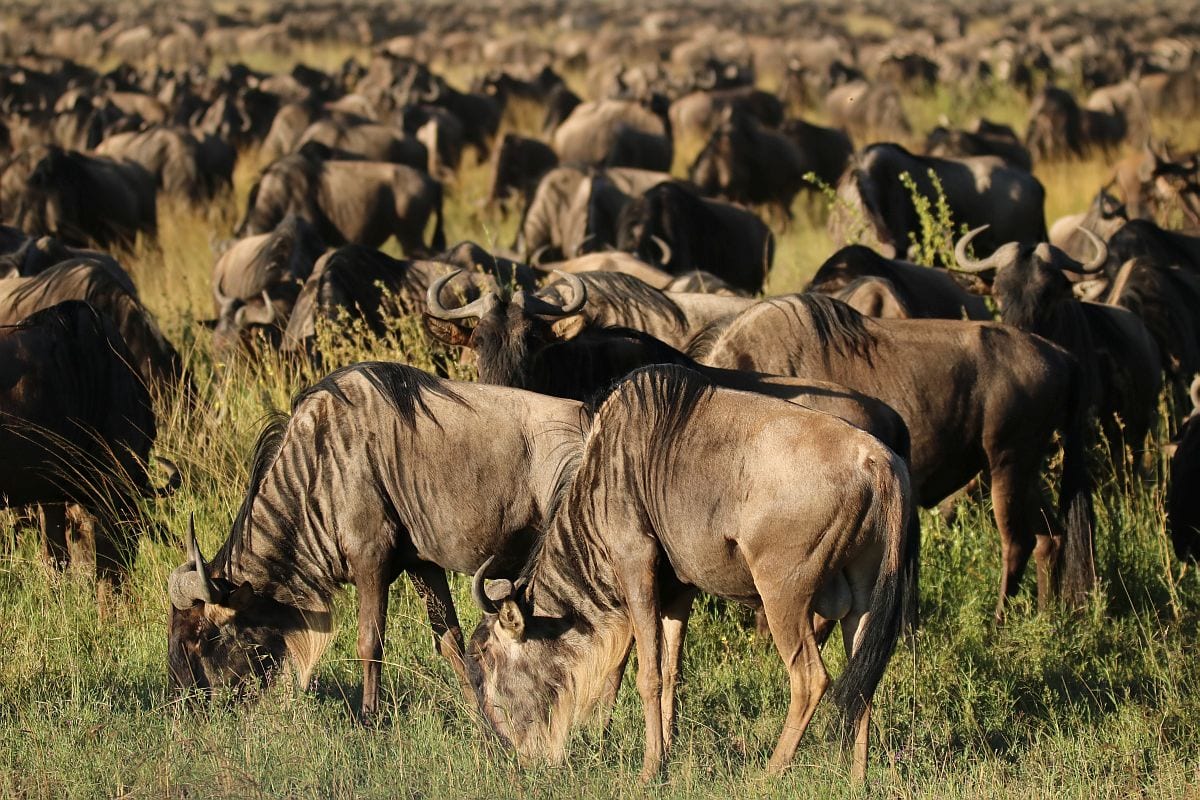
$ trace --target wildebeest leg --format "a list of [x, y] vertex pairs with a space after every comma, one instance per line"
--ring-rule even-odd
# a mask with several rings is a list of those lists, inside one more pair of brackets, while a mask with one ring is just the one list
[[[798, 604], [794, 595], [784, 598], [775, 581], [762, 581], [761, 586], [771, 586], [775, 591], [763, 597], [764, 608], [775, 644], [788, 672], [790, 687], [790, 702], [782, 733], [768, 764], [768, 771], [773, 774], [781, 773], [789, 764], [820, 700], [829, 685], [829, 679], [823, 663], [812, 625], [811, 599]], [[760, 578], [756, 575], [756, 585]]]
[[[848, 661], [860, 645], [858, 637], [864, 619], [868, 616], [873, 590], [877, 579], [879, 568], [879, 562], [864, 564], [859, 562], [846, 571], [852, 598], [850, 611], [841, 621], [843, 644]], [[871, 708], [870, 698], [868, 698], [862, 715], [854, 729], [853, 755], [851, 775], [852, 781], [858, 784], [865, 782], [868, 762], [869, 731]]]
[[[1003, 623], [1007, 598], [1013, 596], [1018, 590], [1021, 578], [1034, 549], [1035, 540], [1032, 513], [1034, 509], [1033, 495], [1028, 482], [1037, 476], [1036, 469], [1023, 468], [1007, 459], [991, 466], [993, 509], [1001, 541], [1002, 559], [1002, 571], [999, 596], [994, 616], [998, 623]], [[1039, 595], [1042, 589], [1039, 585]]]
[[617, 666], [606, 679], [605, 685], [597, 700], [596, 723], [602, 734], [606, 735], [610, 726], [612, 714], [627, 665], [631, 648], [627, 648], [624, 655]]
[[63, 569], [67, 566], [69, 559], [66, 540], [66, 506], [61, 503], [39, 505], [38, 511], [43, 547], [43, 555], [49, 565], [56, 569]]
[[662, 651], [661, 672], [663, 680], [662, 707], [662, 727], [664, 739], [664, 749], [669, 751], [673, 739], [674, 727], [676, 686], [682, 663], [684, 642], [689, 618], [697, 591], [690, 588], [686, 588], [663, 608], [661, 620], [662, 628]]
[[641, 537], [641, 541], [633, 547], [624, 549], [615, 565], [622, 582], [632, 625], [638, 660], [637, 686], [644, 706], [645, 728], [645, 751], [640, 780], [646, 783], [658, 774], [664, 763], [664, 739], [661, 714], [663, 693], [662, 669], [662, 631], [656, 575], [658, 555], [656, 543], [647, 537]]
[[450, 593], [445, 571], [431, 564], [423, 563], [408, 570], [410, 579], [419, 595], [425, 603], [436, 646], [440, 654], [449, 661], [459, 680], [468, 686], [463, 658], [465, 650], [461, 629]]
[[363, 691], [361, 715], [364, 722], [370, 722], [378, 710], [378, 706], [388, 598], [388, 582], [382, 574], [367, 574], [359, 577], [355, 582], [359, 597], [357, 653], [363, 664]]

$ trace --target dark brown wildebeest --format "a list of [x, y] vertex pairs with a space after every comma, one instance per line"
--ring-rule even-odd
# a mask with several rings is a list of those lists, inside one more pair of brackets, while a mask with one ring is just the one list
[[[42, 309], [13, 325], [0, 325], [0, 453], [0, 508], [45, 504], [45, 555], [56, 566], [68, 562], [64, 503], [77, 503], [97, 518], [95, 549], [97, 578], [110, 586], [120, 585], [136, 552], [135, 529], [142, 522], [136, 498], [155, 494], [146, 473], [147, 460], [156, 435], [156, 423], [150, 396], [140, 376], [130, 367], [134, 360], [114, 322], [84, 302], [68, 301]], [[177, 486], [177, 471], [166, 491]]]
[[1072, 156], [1079, 158], [1095, 147], [1107, 151], [1118, 146], [1130, 132], [1130, 121], [1123, 110], [1110, 104], [1096, 108], [1082, 108], [1068, 91], [1057, 87], [1049, 86], [1044, 88], [1031, 107], [1025, 143], [1034, 158], [1041, 161]]
[[[444, 249], [442, 185], [422, 172], [403, 165], [379, 162], [326, 160], [328, 149], [311, 141], [297, 153], [283, 157], [266, 168], [251, 190], [246, 213], [236, 232], [238, 238], [270, 232], [289, 214], [299, 215], [314, 225], [322, 239], [329, 245], [349, 243], [378, 247], [394, 234], [408, 255]], [[435, 229], [427, 248], [424, 238], [426, 225], [431, 216], [435, 218]]]
[[90, 156], [52, 146], [34, 166], [17, 198], [5, 207], [12, 223], [32, 236], [51, 235], [78, 246], [132, 245], [139, 231], [154, 236], [157, 224], [154, 177], [139, 164]]
[[1169, 481], [1166, 506], [1168, 528], [1177, 558], [1192, 562], [1200, 561], [1200, 490], [1200, 441], [1200, 376], [1192, 382], [1189, 392], [1192, 408], [1171, 446]]
[[830, 186], [836, 185], [853, 153], [853, 145], [849, 136], [841, 129], [818, 126], [800, 119], [786, 119], [779, 127], [779, 132], [789, 138], [799, 149], [806, 172], [812, 171], [819, 180]]
[[17, 249], [0, 256], [0, 278], [15, 277], [31, 277], [65, 262], [87, 261], [105, 268], [113, 279], [130, 294], [136, 297], [138, 293], [131, 277], [116, 259], [110, 255], [97, 250], [73, 248], [52, 237], [26, 238]]
[[992, 316], [984, 300], [962, 288], [946, 270], [918, 265], [881, 256], [873, 250], [860, 245], [850, 245], [833, 254], [816, 272], [805, 291], [836, 296], [856, 281], [869, 278], [885, 280], [890, 284], [901, 306], [908, 310], [908, 316], [922, 318], [991, 320]]
[[940, 125], [928, 134], [925, 141], [925, 153], [930, 156], [946, 158], [961, 158], [977, 156], [998, 156], [1011, 165], [1028, 171], [1032, 170], [1032, 157], [1011, 127], [979, 118], [969, 130], [953, 129]]
[[715, 130], [689, 168], [689, 178], [703, 194], [743, 204], [771, 203], [786, 219], [791, 220], [791, 205], [795, 196], [806, 183], [805, 176], [812, 168], [791, 138], [778, 131], [765, 128], [749, 115], [730, 113]]
[[841, 622], [849, 664], [834, 692], [853, 751], [853, 778], [865, 780], [871, 701], [898, 639], [917, 554], [907, 523], [913, 511], [907, 471], [901, 459], [874, 438], [836, 418], [778, 400], [716, 388], [685, 368], [657, 367], [639, 371], [618, 386], [593, 416], [578, 469], [538, 550], [518, 581], [484, 585], [488, 563], [475, 573], [473, 596], [487, 614], [472, 637], [466, 665], [481, 711], [498, 735], [524, 758], [562, 759], [568, 733], [593, 712], [633, 643], [638, 654], [638, 689], [644, 707], [646, 742], [641, 778], [647, 782], [662, 769], [673, 738], [676, 689], [690, 609], [699, 591], [763, 607], [791, 686], [787, 720], [768, 767], [775, 774], [787, 767], [829, 681], [820, 653], [814, 618]]
[[665, 182], [654, 187], [630, 201], [620, 213], [617, 223], [617, 247], [675, 274], [696, 270], [710, 272], [740, 290], [756, 293], [761, 291], [774, 257], [774, 237], [767, 225], [752, 212], [734, 205], [700, 197], [679, 182]]
[[937, 195], [929, 172], [937, 178], [956, 225], [965, 224], [972, 228], [989, 223], [992, 227], [978, 246], [991, 249], [1009, 241], [1034, 242], [1045, 241], [1044, 200], [1045, 192], [1039, 181], [1025, 170], [1012, 167], [997, 157], [950, 159], [916, 156], [897, 144], [873, 144], [856, 155], [838, 187], [839, 202], [833, 209], [827, 226], [838, 245], [852, 243], [848, 239], [864, 220], [867, 224], [866, 234], [878, 242], [878, 251], [889, 258], [903, 258], [909, 251], [912, 236], [920, 236], [920, 221], [909, 189], [902, 183], [901, 176], [907, 173], [920, 194], [931, 199]]
[[87, 260], [71, 260], [56, 265], [32, 277], [0, 279], [0, 325], [11, 325], [41, 310], [69, 300], [84, 301], [112, 319], [120, 332], [133, 359], [130, 363], [149, 387], [172, 386], [186, 379], [184, 365], [177, 351], [163, 335], [147, 309], [103, 265]]
[[966, 255], [968, 246], [984, 228], [977, 228], [961, 238], [956, 245], [957, 270], [988, 277], [1004, 323], [1044, 337], [1066, 348], [1079, 362], [1090, 404], [1096, 409], [1119, 473], [1125, 464], [1124, 446], [1133, 450], [1135, 464], [1139, 464], [1156, 410], [1162, 375], [1158, 348], [1146, 327], [1134, 313], [1114, 306], [1076, 301], [1069, 276], [1079, 278], [1102, 270], [1108, 256], [1107, 247], [1099, 237], [1085, 228], [1081, 232], [1091, 240], [1095, 253], [1088, 263], [1080, 263], [1050, 244], [1024, 245], [1014, 242], [1002, 246], [986, 258], [975, 260]]
[[317, 142], [333, 150], [352, 154], [370, 162], [383, 162], [406, 165], [422, 172], [428, 170], [429, 152], [425, 145], [419, 141], [390, 126], [366, 120], [350, 122], [343, 114], [338, 118], [328, 118], [317, 120], [302, 132], [292, 148], [296, 151], [309, 141]]
[[96, 154], [139, 164], [155, 178], [157, 187], [170, 196], [179, 197], [196, 204], [211, 200], [221, 189], [231, 187], [233, 162], [225, 164], [227, 171], [213, 169], [207, 158], [204, 147], [186, 128], [159, 126], [144, 131], [121, 133], [107, 137], [95, 150]]
[[513, 133], [505, 133], [495, 157], [494, 175], [488, 203], [504, 203], [514, 194], [522, 198], [527, 207], [532, 200], [533, 195], [543, 175], [558, 165], [558, 156], [550, 146], [539, 140], [523, 137]]
[[213, 268], [212, 287], [216, 317], [213, 323], [215, 341], [220, 345], [236, 342], [252, 329], [261, 330], [277, 341], [279, 333], [285, 330], [293, 307], [305, 281], [312, 272], [314, 264], [324, 251], [324, 244], [312, 225], [298, 215], [288, 215], [272, 233], [255, 235], [234, 242], [217, 260]]
[[583, 103], [575, 108], [553, 134], [552, 144], [562, 163], [575, 163], [597, 167], [631, 167], [664, 172], [669, 171], [673, 155], [670, 126], [663, 103], [648, 108], [637, 102], [622, 99]]
[[723, 120], [725, 113], [730, 110], [736, 115], [749, 115], [766, 127], [777, 128], [784, 120], [784, 105], [777, 96], [751, 86], [740, 86], [732, 88], [708, 91], [693, 91], [672, 102], [669, 111], [673, 135], [677, 138], [682, 139], [689, 136], [706, 139]]
[[[902, 416], [912, 436], [911, 477], [920, 504], [930, 508], [962, 487], [983, 469], [990, 471], [992, 503], [1001, 539], [1003, 565], [996, 615], [1002, 619], [1006, 598], [1015, 593], [1031, 553], [1037, 556], [1039, 602], [1047, 604], [1054, 593], [1059, 563], [1063, 593], [1076, 602], [1095, 585], [1090, 484], [1085, 448], [1087, 437], [1087, 395], [1077, 361], [1066, 350], [1044, 339], [998, 323], [915, 319], [905, 320], [871, 319], [828, 297], [808, 294], [772, 298], [752, 305], [714, 334], [702, 362], [713, 366], [830, 381], [884, 401]], [[1054, 431], [1063, 431], [1063, 471], [1059, 495], [1065, 531], [1040, 490], [1040, 467], [1051, 449]]]
[[[426, 603], [437, 648], [461, 670], [462, 638], [444, 570], [471, 573], [491, 558], [515, 574], [549, 520], [581, 448], [586, 415], [580, 403], [499, 387], [444, 381], [402, 364], [364, 363], [336, 371], [294, 398], [291, 415], [272, 422], [259, 438], [247, 493], [225, 544], [210, 563], [202, 557], [193, 532], [188, 560], [170, 576], [169, 675], [173, 689], [268, 683], [290, 659], [303, 685], [332, 637], [332, 599], [342, 584], [353, 583], [358, 591], [358, 652], [364, 671], [362, 714], [368, 718], [377, 713], [389, 585], [406, 571]], [[493, 481], [490, 487], [480, 485], [481, 474]]]

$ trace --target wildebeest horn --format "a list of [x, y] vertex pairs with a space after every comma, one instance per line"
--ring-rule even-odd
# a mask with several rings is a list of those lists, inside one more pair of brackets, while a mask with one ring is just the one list
[[463, 306], [448, 310], [441, 302], [440, 297], [441, 290], [453, 279], [464, 270], [457, 269], [437, 279], [428, 287], [426, 298], [428, 312], [432, 317], [443, 320], [454, 320], [480, 317], [485, 311], [485, 302], [490, 296], [490, 292]]
[[1091, 242], [1095, 251], [1095, 254], [1092, 259], [1085, 263], [1081, 263], [1080, 267], [1077, 271], [1085, 274], [1097, 272], [1103, 267], [1107, 260], [1108, 256], [1108, 248], [1106, 242], [1088, 228], [1081, 226], [1077, 229], [1086, 236]]
[[661, 253], [660, 262], [664, 267], [671, 261], [672, 255], [672, 251], [669, 245], [661, 238], [656, 235], [651, 235], [651, 240], [657, 245]]
[[196, 538], [194, 524], [194, 513], [189, 517], [189, 561], [172, 572], [168, 584], [168, 592], [171, 603], [176, 609], [187, 610], [197, 602], [212, 603], [213, 591], [205, 570], [205, 564]]
[[485, 586], [486, 573], [495, 559], [494, 555], [488, 557], [482, 565], [475, 571], [472, 582], [472, 596], [475, 602], [485, 614], [497, 614], [497, 604], [488, 596]]
[[261, 292], [263, 307], [261, 313], [248, 305], [242, 305], [235, 313], [234, 320], [235, 324], [239, 329], [247, 324], [256, 324], [264, 326], [268, 326], [274, 323], [276, 318], [275, 309], [266, 289]]
[[576, 275], [559, 270], [555, 270], [551, 273], [561, 278], [572, 288], [572, 300], [565, 305], [559, 306], [527, 292], [521, 292], [516, 295], [514, 302], [520, 305], [526, 312], [540, 316], [565, 317], [578, 313], [585, 305], [587, 298], [586, 284]]
[[545, 253], [551, 249], [553, 245], [547, 244], [540, 247], [530, 256], [529, 263], [535, 267], [540, 265], [545, 254]]
[[970, 258], [967, 254], [967, 248], [976, 236], [991, 227], [985, 224], [967, 232], [955, 245], [955, 257], [958, 271], [970, 273], [979, 273], [998, 268], [1000, 264], [999, 256], [1001, 248], [985, 259], [977, 260]]

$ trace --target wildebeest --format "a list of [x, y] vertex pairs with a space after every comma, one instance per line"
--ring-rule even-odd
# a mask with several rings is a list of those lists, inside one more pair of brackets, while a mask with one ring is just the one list
[[[884, 401], [902, 415], [912, 439], [911, 478], [919, 503], [929, 508], [962, 487], [984, 468], [990, 472], [992, 501], [1001, 539], [1003, 565], [996, 614], [1002, 618], [1006, 598], [1016, 592], [1030, 554], [1037, 555], [1039, 602], [1047, 603], [1054, 590], [1056, 565], [1062, 560], [1061, 587], [1068, 598], [1076, 600], [1092, 588], [1095, 573], [1091, 545], [1092, 506], [1085, 446], [1087, 439], [1087, 395], [1077, 361], [1064, 349], [1044, 339], [1001, 324], [947, 320], [895, 320], [866, 318], [842, 303], [818, 294], [769, 298], [749, 307], [709, 338], [709, 347], [699, 360], [713, 366], [830, 381]], [[1063, 432], [1063, 468], [1059, 496], [1065, 532], [1041, 493], [1038, 476], [1056, 430]]]
[[1171, 453], [1169, 480], [1166, 502], [1166, 514], [1168, 530], [1172, 540], [1174, 552], [1179, 559], [1195, 563], [1200, 557], [1200, 491], [1196, 491], [1200, 485], [1200, 376], [1192, 382], [1189, 394], [1192, 405], [1191, 412], [1179, 431]]
[[788, 119], [783, 121], [779, 127], [779, 132], [790, 139], [800, 151], [802, 163], [806, 172], [812, 171], [819, 180], [830, 186], [836, 185], [853, 153], [853, 146], [850, 138], [842, 129], [819, 126], [800, 119]]
[[855, 227], [866, 222], [866, 234], [878, 241], [880, 253], [891, 258], [903, 258], [909, 250], [912, 236], [918, 235], [922, 228], [909, 190], [900, 179], [907, 172], [920, 195], [930, 198], [937, 196], [930, 173], [937, 179], [956, 225], [965, 224], [973, 228], [985, 224], [992, 226], [978, 245], [988, 250], [1009, 241], [1036, 242], [1045, 240], [1044, 202], [1045, 192], [1040, 182], [1027, 171], [1009, 166], [996, 156], [950, 159], [916, 156], [897, 144], [874, 144], [857, 153], [838, 187], [839, 202], [829, 217], [829, 229], [836, 243], [846, 244]]
[[670, 125], [664, 109], [659, 106], [648, 108], [636, 102], [620, 100], [605, 100], [600, 102], [584, 103], [575, 108], [553, 134], [552, 144], [562, 162], [583, 164], [592, 166], [633, 167], [664, 172], [670, 169], [673, 153]]
[[78, 503], [97, 518], [95, 548], [97, 577], [107, 584], [120, 585], [136, 552], [136, 527], [142, 522], [136, 498], [154, 494], [145, 467], [156, 436], [156, 422], [150, 396], [140, 376], [131, 367], [135, 360], [112, 320], [84, 302], [69, 301], [45, 307], [14, 324], [0, 324], [0, 453], [0, 508], [46, 503], [45, 555], [58, 566], [68, 561], [63, 503]]
[[132, 245], [138, 232], [154, 235], [157, 227], [154, 177], [139, 164], [90, 156], [52, 146], [36, 164], [26, 180], [19, 196], [6, 210], [11, 222], [32, 236], [51, 235], [77, 246]]
[[[359, 597], [358, 654], [365, 670], [361, 714], [369, 718], [377, 711], [389, 585], [406, 571], [426, 603], [437, 648], [454, 664], [462, 655], [462, 638], [444, 570], [472, 573], [492, 557], [513, 572], [523, 563], [552, 513], [581, 447], [585, 418], [581, 404], [501, 387], [443, 381], [406, 365], [373, 362], [340, 369], [295, 397], [290, 415], [271, 422], [259, 437], [247, 493], [224, 545], [210, 563], [202, 557], [193, 530], [188, 560], [170, 575], [169, 675], [173, 689], [268, 683], [289, 658], [304, 684], [332, 637], [332, 597], [342, 584], [354, 583]], [[489, 489], [480, 484], [482, 474], [494, 482]]]
[[232, 186], [233, 161], [220, 166], [209, 163], [204, 146], [185, 128], [161, 126], [138, 132], [119, 133], [105, 139], [96, 149], [97, 154], [138, 163], [155, 178], [156, 185], [168, 195], [185, 199], [195, 204], [211, 199], [222, 189]]
[[804, 291], [836, 295], [857, 280], [867, 278], [886, 280], [893, 288], [900, 301], [912, 317], [954, 319], [991, 320], [992, 316], [984, 300], [962, 288], [946, 270], [886, 258], [861, 245], [849, 245], [836, 252], [820, 266]]
[[753, 293], [761, 291], [774, 257], [774, 237], [765, 223], [750, 211], [727, 203], [701, 197], [677, 182], [665, 182], [654, 187], [629, 202], [621, 212], [617, 222], [617, 247], [675, 274], [693, 270], [702, 270], [712, 273], [736, 288]]
[[805, 175], [812, 169], [792, 139], [780, 132], [765, 128], [747, 114], [729, 114], [713, 132], [689, 169], [689, 178], [703, 194], [722, 197], [733, 202], [745, 204], [771, 203], [787, 218], [791, 219], [791, 205], [795, 196], [805, 184]]
[[15, 277], [31, 277], [63, 263], [85, 261], [102, 267], [126, 292], [136, 297], [138, 293], [131, 276], [112, 255], [96, 250], [70, 247], [63, 242], [50, 236], [24, 239], [17, 248], [0, 256], [0, 278]]
[[1011, 127], [979, 118], [970, 129], [954, 129], [939, 125], [928, 134], [925, 141], [925, 153], [930, 156], [946, 158], [961, 158], [977, 156], [997, 156], [1011, 165], [1028, 171], [1032, 170], [1032, 158], [1029, 151], [1021, 142]]
[[858, 141], [882, 133], [890, 136], [907, 134], [912, 130], [902, 105], [899, 93], [893, 86], [886, 84], [871, 84], [863, 80], [855, 80], [835, 87], [827, 95], [824, 102], [826, 110], [833, 125], [849, 132]]
[[722, 121], [726, 112], [731, 111], [736, 116], [746, 115], [752, 117], [765, 127], [777, 128], [784, 119], [784, 107], [782, 101], [775, 95], [751, 86], [740, 86], [734, 88], [690, 92], [671, 103], [669, 111], [673, 135], [678, 138], [693, 136], [706, 139]]
[[542, 176], [558, 165], [558, 156], [550, 146], [539, 140], [526, 138], [513, 133], [506, 133], [495, 156], [494, 176], [488, 202], [504, 202], [514, 193], [524, 200], [525, 205], [529, 204]]
[[313, 123], [300, 134], [293, 148], [298, 149], [310, 141], [317, 142], [333, 150], [350, 153], [370, 162], [385, 162], [406, 165], [420, 171], [426, 171], [429, 163], [429, 154], [426, 146], [416, 139], [404, 136], [402, 132], [387, 125], [365, 120], [351, 122], [343, 115], [339, 118], [324, 118]]
[[1125, 139], [1130, 130], [1129, 122], [1123, 110], [1110, 104], [1096, 108], [1081, 107], [1069, 92], [1056, 86], [1045, 87], [1031, 107], [1025, 142], [1027, 148], [1038, 161], [1073, 156], [1083, 156], [1094, 147], [1108, 151]]
[[970, 259], [966, 249], [982, 229], [976, 229], [963, 236], [956, 244], [957, 269], [975, 274], [987, 274], [1004, 323], [1037, 334], [1059, 344], [1075, 356], [1082, 370], [1090, 404], [1095, 406], [1118, 467], [1124, 464], [1122, 443], [1132, 449], [1139, 460], [1155, 414], [1161, 382], [1159, 350], [1146, 327], [1136, 315], [1124, 309], [1096, 303], [1082, 303], [1075, 300], [1069, 275], [1080, 277], [1102, 270], [1108, 256], [1105, 242], [1085, 228], [1081, 230], [1092, 242], [1095, 252], [1092, 259], [1082, 264], [1050, 244], [1026, 245], [1007, 243], [984, 259]]
[[[327, 149], [310, 142], [298, 152], [279, 159], [268, 166], [251, 189], [246, 213], [235, 234], [240, 238], [270, 232], [289, 214], [297, 214], [312, 223], [323, 240], [330, 245], [349, 243], [378, 247], [394, 234], [408, 255], [444, 249], [442, 185], [422, 172], [400, 164], [358, 161], [326, 160]], [[426, 225], [431, 216], [435, 218], [435, 227], [427, 249], [424, 237]]]
[[213, 323], [215, 340], [221, 345], [237, 340], [252, 327], [278, 332], [285, 329], [300, 290], [324, 250], [324, 244], [313, 226], [301, 217], [289, 214], [272, 232], [248, 237], [234, 242], [217, 260], [213, 268], [212, 287], [216, 317]]
[[638, 687], [645, 713], [646, 746], [641, 777], [648, 781], [662, 769], [673, 737], [675, 693], [687, 623], [695, 596], [701, 591], [763, 607], [774, 641], [788, 672], [791, 696], [785, 727], [768, 765], [773, 774], [787, 767], [829, 680], [821, 659], [813, 615], [841, 622], [850, 664], [833, 692], [853, 748], [853, 775], [865, 779], [871, 700], [899, 636], [909, 577], [915, 573], [917, 555], [907, 522], [913, 510], [904, 462], [874, 438], [833, 417], [772, 399], [715, 388], [688, 370], [658, 367], [640, 371], [618, 386], [593, 417], [577, 471], [541, 545], [519, 580], [485, 586], [487, 563], [476, 572], [473, 595], [487, 614], [471, 639], [467, 665], [481, 712], [500, 737], [523, 757], [561, 759], [569, 731], [588, 716], [606, 690], [606, 677], [621, 666], [631, 643], [638, 649]]

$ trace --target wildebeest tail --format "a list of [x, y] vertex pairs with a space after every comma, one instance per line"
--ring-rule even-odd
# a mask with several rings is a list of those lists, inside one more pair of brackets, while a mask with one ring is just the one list
[[919, 540], [912, 533], [910, 521], [915, 515], [908, 471], [902, 459], [893, 454], [889, 462], [876, 464], [872, 481], [873, 507], [865, 520], [884, 533], [884, 553], [868, 611], [856, 635], [857, 645], [843, 674], [833, 689], [833, 700], [842, 713], [843, 743], [852, 745], [857, 725], [866, 711], [893, 653], [903, 625], [908, 603], [908, 593], [916, 589], [919, 566]]
[[1093, 540], [1094, 516], [1091, 494], [1091, 481], [1086, 458], [1090, 419], [1088, 412], [1088, 399], [1082, 371], [1073, 360], [1071, 364], [1067, 416], [1062, 432], [1063, 440], [1063, 465], [1059, 496], [1059, 514], [1066, 526], [1066, 536], [1059, 564], [1061, 595], [1065, 602], [1074, 605], [1081, 603], [1094, 586], [1096, 579]]

